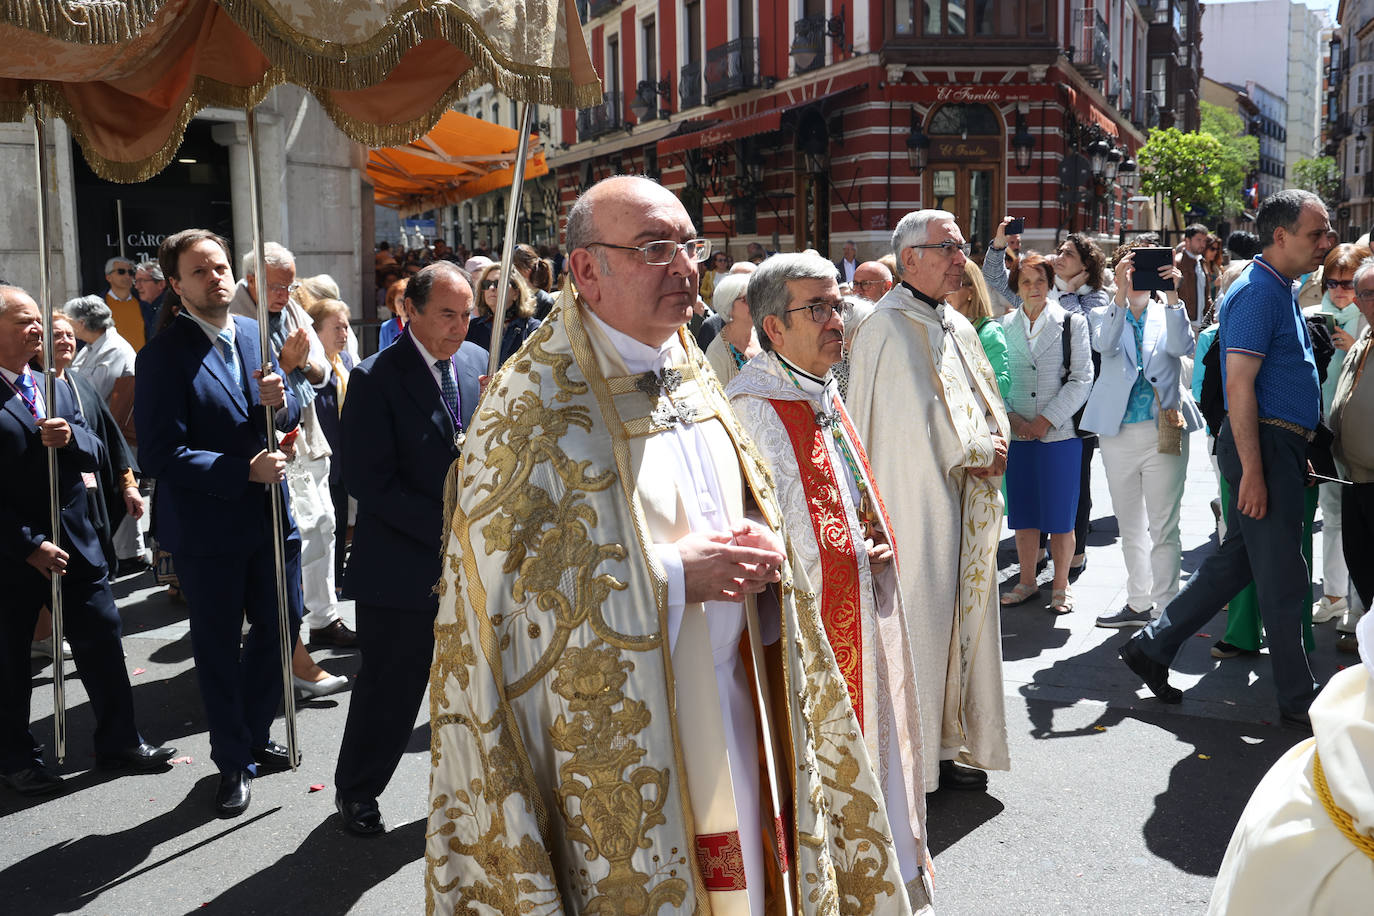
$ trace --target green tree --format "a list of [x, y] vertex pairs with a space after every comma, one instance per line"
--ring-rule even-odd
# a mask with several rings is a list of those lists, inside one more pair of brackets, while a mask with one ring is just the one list
[[1292, 171], [1292, 182], [1298, 188], [1317, 193], [1329, 207], [1335, 205], [1340, 192], [1341, 174], [1335, 160], [1331, 157], [1324, 156], [1313, 159], [1305, 158], [1295, 161]]
[[1172, 127], [1151, 129], [1147, 142], [1137, 154], [1142, 189], [1146, 194], [1162, 196], [1179, 226], [1183, 225], [1185, 212], [1197, 208], [1219, 215], [1241, 205], [1240, 190], [1245, 175], [1243, 170], [1238, 175], [1235, 159], [1223, 143], [1210, 133], [1200, 132], [1185, 133]]
[[1249, 173], [1257, 168], [1259, 157], [1259, 138], [1247, 134], [1244, 122], [1240, 116], [1225, 108], [1203, 101], [1200, 105], [1200, 131], [1215, 138], [1221, 143], [1224, 153], [1223, 159], [1219, 166], [1223, 194], [1222, 215], [1229, 218], [1239, 214], [1243, 208], [1243, 191], [1245, 180]]

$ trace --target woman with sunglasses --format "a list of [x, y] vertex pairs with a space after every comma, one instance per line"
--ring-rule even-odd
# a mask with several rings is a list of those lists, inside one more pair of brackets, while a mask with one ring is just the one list
[[[532, 289], [518, 271], [512, 270], [507, 291], [504, 327], [500, 342], [500, 361], [503, 365], [541, 324], [535, 316], [537, 303]], [[467, 336], [468, 340], [490, 351], [492, 343], [494, 314], [498, 302], [496, 289], [500, 278], [500, 263], [487, 265], [479, 271], [475, 279], [476, 315], [471, 322]]]
[[[1357, 306], [1354, 277], [1355, 269], [1372, 254], [1368, 247], [1348, 243], [1334, 246], [1325, 258], [1321, 272], [1323, 296], [1320, 304], [1310, 310], [1327, 322], [1335, 348], [1321, 386], [1324, 417], [1331, 417], [1333, 398], [1346, 354], [1365, 330], [1367, 323]], [[1323, 521], [1323, 596], [1312, 616], [1313, 623], [1322, 623], [1341, 616], [1347, 610], [1348, 572], [1342, 553], [1341, 518], [1341, 485], [1327, 483], [1319, 487], [1319, 507]], [[1342, 478], [1346, 474], [1338, 465]]]

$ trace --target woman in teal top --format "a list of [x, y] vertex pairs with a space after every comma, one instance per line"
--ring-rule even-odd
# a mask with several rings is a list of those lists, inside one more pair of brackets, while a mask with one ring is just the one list
[[1004, 400], [1008, 396], [1011, 379], [1007, 356], [1007, 344], [1001, 323], [993, 319], [989, 293], [978, 265], [972, 261], [967, 261], [964, 266], [963, 279], [960, 289], [947, 295], [946, 301], [969, 320], [976, 330], [995, 375], [1000, 393]]

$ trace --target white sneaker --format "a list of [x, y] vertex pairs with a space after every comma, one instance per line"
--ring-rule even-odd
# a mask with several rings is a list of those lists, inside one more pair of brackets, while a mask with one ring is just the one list
[[[45, 658], [53, 659], [53, 641], [51, 635], [43, 639], [31, 641], [31, 659]], [[62, 656], [65, 661], [73, 658], [71, 647], [65, 638], [62, 642]]]
[[1313, 611], [1312, 620], [1314, 624], [1324, 623], [1342, 616], [1348, 608], [1348, 604], [1346, 598], [1339, 598], [1333, 602], [1324, 594]]

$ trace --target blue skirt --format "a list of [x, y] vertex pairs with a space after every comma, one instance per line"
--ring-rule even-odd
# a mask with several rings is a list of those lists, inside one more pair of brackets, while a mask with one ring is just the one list
[[1009, 527], [1014, 530], [1036, 529], [1049, 533], [1066, 533], [1074, 531], [1079, 493], [1082, 447], [1081, 440], [1076, 437], [1053, 442], [1015, 440], [1009, 444], [1006, 475], [1006, 486]]

